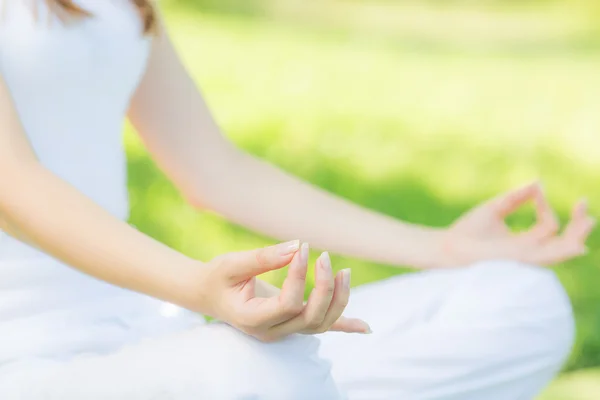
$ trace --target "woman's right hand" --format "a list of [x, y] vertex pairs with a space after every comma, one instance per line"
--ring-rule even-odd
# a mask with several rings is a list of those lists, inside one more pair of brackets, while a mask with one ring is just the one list
[[[305, 304], [304, 297], [308, 258], [308, 245], [304, 244], [300, 247], [298, 241], [294, 241], [251, 251], [231, 253], [218, 257], [209, 262], [202, 268], [201, 303], [202, 312], [229, 324], [242, 331], [264, 342], [274, 342], [294, 333], [309, 334], [317, 334], [332, 330], [342, 331], [350, 333], [370, 333], [368, 325], [360, 320], [341, 317], [348, 302], [350, 291], [350, 270], [339, 271], [334, 278], [328, 253], [323, 253], [316, 262], [315, 271], [315, 287]], [[257, 297], [256, 292], [256, 276], [269, 271], [282, 268], [289, 264], [289, 272], [280, 292], [272, 297]]]

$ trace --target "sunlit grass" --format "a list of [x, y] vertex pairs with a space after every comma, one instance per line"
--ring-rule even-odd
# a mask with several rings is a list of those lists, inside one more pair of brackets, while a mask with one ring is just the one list
[[[542, 178], [548, 193], [564, 220], [572, 203], [583, 194], [589, 197], [593, 212], [599, 212], [600, 152], [597, 139], [600, 123], [600, 50], [580, 48], [569, 30], [562, 46], [549, 46], [562, 31], [549, 30], [553, 35], [540, 37], [538, 32], [528, 46], [536, 51], [528, 52], [501, 39], [504, 44], [493, 51], [481, 51], [481, 47], [457, 46], [455, 37], [436, 34], [437, 46], [425, 46], [417, 37], [396, 32], [391, 36], [363, 36], [320, 27], [303, 30], [280, 22], [257, 21], [215, 15], [185, 14], [174, 10], [166, 15], [176, 44], [228, 136], [240, 146], [320, 186], [369, 207], [409, 221], [443, 226], [449, 223], [463, 211], [494, 194], [533, 179]], [[195, 257], [206, 259], [227, 251], [260, 246], [271, 242], [208, 213], [199, 213], [186, 206], [148, 160], [133, 136], [128, 137], [134, 222], [146, 232]], [[568, 368], [600, 365], [600, 252], [600, 237], [596, 233], [590, 242], [591, 254], [557, 269], [573, 300], [578, 319], [579, 339]], [[372, 281], [398, 272], [393, 268], [337, 257], [333, 260], [337, 268], [352, 266], [354, 284]], [[521, 226], [532, 220], [531, 213], [521, 213], [511, 222]], [[270, 276], [275, 282], [282, 278], [281, 272]]]
[[549, 387], [538, 400], [597, 400], [600, 396], [600, 370], [591, 370], [568, 374], [563, 376]]

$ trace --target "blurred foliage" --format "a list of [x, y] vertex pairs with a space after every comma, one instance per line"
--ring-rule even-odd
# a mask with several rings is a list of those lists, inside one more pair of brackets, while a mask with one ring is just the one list
[[519, 8], [524, 9], [534, 7], [558, 7], [562, 8], [567, 7], [571, 10], [577, 10], [596, 13], [600, 11], [600, 3], [596, 0], [319, 0], [242, 0], [161, 0], [166, 5], [193, 8], [198, 10], [223, 12], [227, 13], [258, 14], [271, 7], [283, 7], [303, 4], [314, 9], [333, 4], [339, 4], [343, 6], [350, 4], [375, 5], [381, 7], [396, 5], [404, 6], [409, 5], [424, 5], [430, 8], [434, 7], [443, 8], [467, 8], [471, 9], [492, 8], [496, 9], [511, 8]]
[[596, 369], [567, 374], [563, 376], [549, 387], [541, 396], [538, 400], [597, 400], [600, 396], [600, 370]]
[[[531, 179], [541, 178], [563, 221], [577, 197], [588, 195], [593, 213], [599, 213], [600, 149], [597, 144], [600, 125], [600, 34], [578, 7], [562, 7], [568, 2], [542, 1], [533, 9], [487, 10], [473, 2], [461, 1], [440, 7], [402, 2], [332, 1], [322, 2], [206, 0], [173, 0], [164, 2], [168, 25], [178, 48], [228, 136], [241, 147], [313, 183], [370, 208], [413, 222], [443, 227], [478, 202]], [[150, 160], [136, 137], [129, 130], [126, 138], [130, 161], [130, 189], [132, 200], [132, 221], [145, 232], [192, 256], [207, 260], [219, 253], [264, 245], [272, 242], [209, 213], [198, 212], [187, 206]], [[597, 231], [591, 238], [589, 255], [556, 268], [573, 301], [578, 323], [578, 339], [567, 369], [600, 366], [600, 237]], [[335, 256], [336, 268], [352, 266], [355, 286], [402, 272], [394, 268]], [[515, 227], [522, 227], [534, 220], [530, 210], [517, 214], [511, 221]], [[268, 276], [275, 282], [282, 280], [282, 271]]]

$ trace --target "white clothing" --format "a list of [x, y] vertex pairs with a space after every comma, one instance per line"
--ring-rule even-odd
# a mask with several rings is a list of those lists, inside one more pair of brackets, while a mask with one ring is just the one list
[[[573, 337], [573, 323], [568, 298], [551, 272], [508, 262], [489, 263], [468, 268], [403, 276], [359, 288], [352, 294], [347, 313], [369, 321], [375, 332], [369, 336], [328, 333], [317, 338], [296, 336], [275, 344], [262, 344], [224, 325], [204, 323], [202, 318], [162, 302], [95, 280], [15, 240], [0, 232], [0, 400], [80, 399], [265, 399], [415, 399], [508, 400], [529, 399], [552, 378], [568, 353]], [[125, 157], [121, 142], [121, 126], [132, 95], [145, 70], [151, 38], [142, 36], [138, 15], [129, 0], [77, 0], [95, 16], [64, 27], [56, 21], [49, 25], [44, 0], [33, 0], [38, 6], [37, 21], [29, 8], [31, 1], [0, 0], [4, 14], [0, 26], [0, 72], [7, 84], [29, 139], [42, 164], [119, 218], [128, 218]]]
[[[123, 219], [128, 217], [126, 161], [121, 132], [131, 96], [144, 72], [150, 48], [150, 38], [142, 35], [142, 25], [130, 0], [95, 1], [87, 0], [78, 2], [94, 14], [94, 18], [83, 20], [67, 27], [55, 20], [49, 20], [45, 0], [0, 0], [0, 71], [11, 93], [16, 108], [29, 139], [40, 161], [49, 169], [117, 217]], [[110, 350], [136, 339], [125, 327], [137, 315], [159, 316], [161, 303], [99, 281], [82, 274], [23, 244], [0, 231], [0, 338], [8, 339], [9, 346], [0, 346], [0, 364], [24, 357], [41, 355], [63, 357], [89, 350]], [[74, 327], [93, 323], [102, 331], [95, 336]], [[37, 5], [37, 19], [32, 11], [34, 1]], [[105, 304], [119, 303], [118, 309]]]
[[[569, 302], [560, 284], [551, 271], [509, 262], [488, 262], [466, 268], [446, 271], [433, 271], [397, 277], [356, 288], [351, 295], [346, 314], [367, 319], [374, 330], [372, 335], [326, 333], [319, 337], [293, 336], [280, 343], [268, 344], [261, 343], [225, 325], [209, 324], [184, 331], [144, 340], [108, 355], [88, 354], [65, 362], [37, 357], [0, 368], [0, 398], [15, 400], [189, 400], [204, 399], [227, 400], [339, 400], [531, 400], [556, 374], [569, 352], [573, 338], [573, 322]], [[95, 334], [102, 331], [90, 325], [84, 328]]]
[[560, 283], [552, 271], [508, 261], [491, 261], [456, 270], [430, 271], [402, 276], [356, 288], [351, 294], [347, 314], [368, 320], [373, 330], [373, 335], [361, 337], [331, 333], [322, 335], [321, 356], [333, 361], [333, 375], [337, 382], [348, 394], [351, 400], [531, 400], [557, 374], [570, 352], [574, 337], [574, 324], [570, 302]]

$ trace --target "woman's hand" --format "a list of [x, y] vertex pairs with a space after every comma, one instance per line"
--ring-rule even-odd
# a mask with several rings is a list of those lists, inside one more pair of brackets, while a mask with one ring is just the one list
[[[329, 329], [328, 331], [334, 331], [350, 333], [358, 332], [367, 334], [371, 332], [370, 326], [361, 320], [349, 318], [342, 315]], [[255, 288], [256, 296], [265, 298], [276, 297], [280, 295], [281, 289], [261, 279], [256, 279]]]
[[[348, 302], [350, 291], [350, 270], [342, 270], [333, 276], [330, 259], [328, 253], [323, 253], [316, 262], [316, 278], [315, 287], [305, 305], [304, 298], [308, 256], [308, 246], [304, 243], [299, 250], [299, 242], [295, 241], [261, 249], [228, 254], [218, 257], [206, 264], [202, 270], [201, 305], [201, 312], [221, 320], [262, 341], [269, 342], [276, 341], [294, 333], [311, 334], [323, 333], [329, 330], [338, 330], [350, 333], [367, 333], [370, 329], [364, 321], [354, 319], [340, 318]], [[257, 283], [256, 276], [269, 271], [281, 268], [290, 264], [288, 275], [280, 292], [264, 297], [257, 296]]]
[[[572, 212], [571, 219], [561, 235], [559, 232], [559, 222], [547, 201], [539, 183], [533, 183], [495, 198], [475, 208], [456, 221], [442, 236], [442, 257], [447, 259], [446, 265], [464, 265], [484, 259], [510, 259], [538, 265], [549, 266], [585, 254], [586, 250], [585, 243], [595, 224], [595, 219], [588, 215], [586, 201], [581, 201], [576, 204]], [[511, 232], [505, 223], [505, 219], [528, 201], [534, 201], [537, 219], [536, 224], [527, 231], [516, 233]]]

